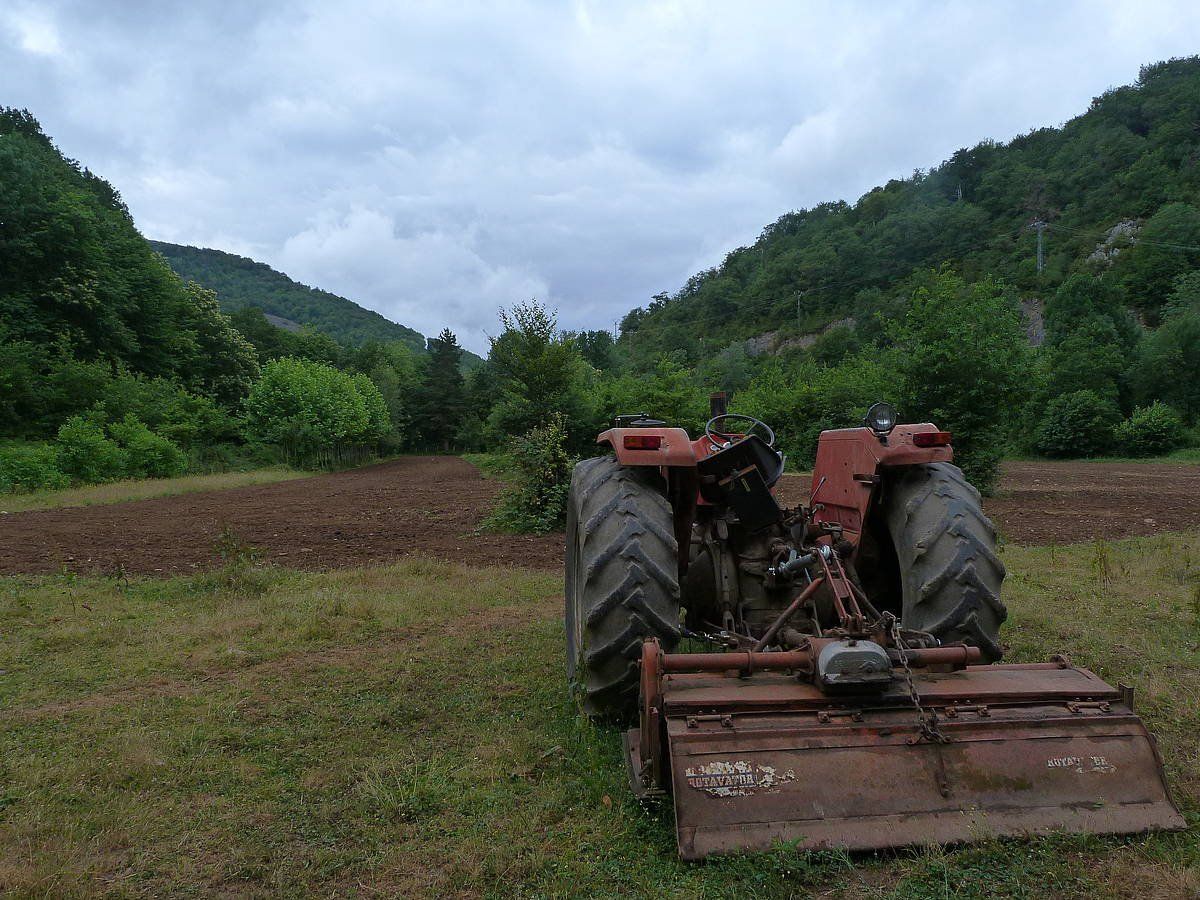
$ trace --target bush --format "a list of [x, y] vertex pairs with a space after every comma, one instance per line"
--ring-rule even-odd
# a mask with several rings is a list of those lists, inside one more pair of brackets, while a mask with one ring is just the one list
[[954, 434], [955, 461], [981, 493], [990, 493], [997, 479], [1004, 434], [1013, 410], [1020, 407], [1030, 381], [1030, 352], [1016, 299], [1011, 289], [991, 278], [970, 285], [946, 269], [921, 277], [903, 318], [890, 331], [899, 351], [892, 379], [903, 389], [902, 421], [930, 421]]
[[369, 445], [373, 445], [389, 433], [390, 424], [386, 402], [370, 379], [363, 375], [351, 376], [322, 364], [290, 358], [273, 361], [264, 367], [262, 377], [255, 383], [246, 401], [247, 433], [251, 439], [279, 447], [291, 462], [321, 465], [344, 462]]
[[0, 492], [7, 493], [61, 488], [69, 486], [69, 478], [58, 469], [57, 452], [53, 446], [40, 444], [17, 444], [0, 448]]
[[620, 375], [607, 377], [600, 382], [598, 391], [604, 422], [610, 422], [615, 415], [645, 413], [670, 425], [687, 429], [694, 434], [702, 429], [709, 416], [708, 396], [695, 379], [691, 371], [670, 356], [663, 356], [658, 361], [654, 369], [648, 372], [627, 372]]
[[1182, 419], [1176, 411], [1164, 403], [1157, 401], [1149, 406], [1136, 408], [1129, 418], [1115, 428], [1115, 441], [1119, 452], [1132, 456], [1151, 456], [1169, 452], [1182, 444], [1186, 438]]
[[555, 413], [546, 424], [535, 427], [512, 442], [511, 453], [517, 471], [516, 484], [502, 495], [496, 511], [487, 522], [488, 526], [507, 531], [542, 533], [562, 529], [564, 522], [568, 489], [575, 460], [566, 450], [567, 435], [565, 416]]
[[132, 415], [127, 415], [122, 421], [109, 426], [109, 434], [126, 453], [126, 474], [131, 476], [148, 477], [172, 477], [182, 474], [187, 468], [187, 459], [184, 453], [171, 441], [154, 433], [143, 423]]
[[99, 402], [107, 421], [120, 422], [130, 415], [143, 423], [153, 432], [185, 450], [208, 445], [234, 437], [235, 431], [230, 416], [210, 398], [190, 393], [175, 382], [162, 378], [150, 378], [122, 372], [104, 387]]
[[748, 388], [733, 398], [732, 411], [749, 414], [765, 421], [776, 433], [779, 447], [786, 453], [790, 465], [804, 469], [813, 466], [820, 431], [827, 429], [860, 426], [869, 405], [880, 400], [895, 400], [898, 389], [893, 360], [886, 354], [877, 352], [848, 358], [836, 367], [827, 367], [805, 360], [791, 368], [782, 360], [769, 360]]
[[1039, 452], [1052, 457], [1069, 458], [1095, 456], [1110, 449], [1113, 442], [1114, 430], [1120, 422], [1120, 414], [1113, 401], [1092, 390], [1083, 390], [1058, 397], [1048, 403], [1035, 435], [1035, 447]]
[[128, 462], [126, 452], [114, 442], [108, 439], [100, 426], [76, 415], [68, 420], [58, 429], [57, 448], [58, 468], [64, 473], [86, 483], [94, 483], [117, 479], [124, 474]]

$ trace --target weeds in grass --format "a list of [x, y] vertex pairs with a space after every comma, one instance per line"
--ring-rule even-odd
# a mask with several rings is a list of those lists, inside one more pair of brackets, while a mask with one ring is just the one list
[[272, 582], [271, 573], [258, 565], [260, 553], [256, 548], [242, 540], [230, 525], [226, 524], [213, 544], [214, 553], [222, 560], [222, 566], [197, 577], [196, 586], [207, 593], [220, 592], [244, 596], [255, 596], [263, 594]]
[[1108, 595], [1113, 582], [1113, 570], [1109, 544], [1101, 538], [1097, 538], [1093, 546], [1092, 569], [1101, 595]]
[[354, 792], [368, 814], [378, 818], [389, 818], [411, 823], [418, 823], [431, 817], [444, 808], [448, 788], [446, 774], [438, 771], [428, 762], [412, 758], [404, 764], [363, 772], [354, 788]]
[[[509, 569], [476, 569], [414, 559], [389, 567], [319, 573], [255, 569], [268, 582], [262, 596], [224, 587], [212, 574], [166, 579], [134, 578], [123, 592], [107, 578], [0, 578], [0, 854], [0, 889], [19, 895], [92, 895], [118, 888], [139, 895], [347, 895], [370, 889], [389, 896], [753, 898], [767, 900], [806, 896], [898, 900], [1189, 896], [1200, 868], [1200, 778], [1194, 773], [1200, 720], [1200, 648], [1177, 638], [1200, 618], [1200, 594], [1179, 577], [1178, 561], [1200, 554], [1200, 534], [1109, 542], [1107, 597], [1092, 589], [1100, 571], [1094, 544], [1045, 549], [1007, 546], [1010, 660], [1034, 663], [1061, 649], [1108, 678], [1134, 682], [1191, 831], [1130, 839], [1051, 838], [935, 850], [861, 855], [798, 852], [792, 847], [686, 865], [678, 861], [671, 802], [642, 807], [628, 790], [620, 731], [582, 719], [564, 687], [558, 575]], [[105, 616], [60, 616], [70, 588]], [[226, 563], [250, 565], [231, 538]]]

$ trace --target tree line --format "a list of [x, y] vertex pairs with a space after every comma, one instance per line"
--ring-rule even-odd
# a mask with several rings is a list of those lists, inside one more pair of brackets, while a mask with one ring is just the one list
[[[618, 413], [643, 412], [695, 430], [705, 421], [710, 391], [726, 390], [735, 408], [775, 425], [793, 467], [810, 465], [819, 430], [857, 424], [872, 401], [891, 399], [907, 420], [931, 420], [955, 432], [959, 460], [985, 490], [1005, 454], [1065, 456], [1159, 454], [1194, 439], [1200, 413], [1200, 138], [1179, 123], [1200, 117], [1200, 64], [1184, 59], [1145, 68], [1137, 85], [1108, 92], [1068, 126], [961, 152], [940, 168], [873, 190], [854, 205], [830, 204], [782, 217], [756, 243], [625, 318], [618, 333], [562, 331], [552, 310], [534, 300], [503, 309], [485, 361], [464, 373], [464, 350], [448, 329], [420, 348], [407, 338], [350, 344], [307, 326], [294, 333], [273, 326], [249, 292], [227, 316], [207, 289], [180, 279], [136, 230], [118, 192], [78, 163], [64, 159], [28, 112], [0, 109], [0, 491], [277, 461], [307, 466], [341, 466], [384, 453], [512, 450], [520, 487], [498, 515], [505, 528], [555, 528], [571, 460], [593, 452], [595, 434]], [[1033, 295], [1044, 303], [1044, 343], [1031, 346], [1019, 304]], [[1030, 213], [1053, 226], [1045, 270], [1034, 271]], [[777, 352], [758, 352], [745, 339], [772, 330]], [[1132, 216], [1133, 227], [1106, 230]]]

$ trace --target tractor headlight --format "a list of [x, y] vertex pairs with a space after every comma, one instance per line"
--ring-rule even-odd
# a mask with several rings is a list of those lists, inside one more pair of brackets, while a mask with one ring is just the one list
[[889, 434], [897, 424], [897, 413], [895, 407], [886, 402], [877, 402], [870, 407], [865, 418], [865, 424], [877, 434]]

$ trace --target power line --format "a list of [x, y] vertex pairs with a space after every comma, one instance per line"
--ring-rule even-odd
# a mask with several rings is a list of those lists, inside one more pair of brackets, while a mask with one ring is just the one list
[[[1192, 245], [1183, 245], [1140, 238], [1135, 238], [1132, 243], [1143, 244], [1187, 251], [1193, 251], [1200, 252], [1200, 246]], [[1048, 228], [1070, 232], [1077, 234], [1099, 236], [1107, 234], [1110, 229], [1101, 229], [1097, 230], [1087, 229], [1081, 229], [1054, 223], [1047, 223]]]

